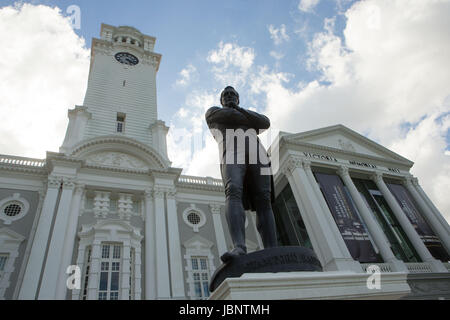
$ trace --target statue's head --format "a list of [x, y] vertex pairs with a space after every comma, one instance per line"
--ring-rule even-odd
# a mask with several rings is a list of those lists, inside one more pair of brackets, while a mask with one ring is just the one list
[[239, 104], [239, 95], [237, 91], [232, 87], [228, 86], [222, 91], [221, 95], [221, 99], [220, 100], [223, 107], [232, 107], [232, 105], [234, 105], [238, 106]]

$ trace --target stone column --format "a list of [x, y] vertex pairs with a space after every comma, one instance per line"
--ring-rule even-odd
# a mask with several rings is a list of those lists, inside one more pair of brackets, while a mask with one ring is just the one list
[[36, 235], [36, 231], [39, 219], [41, 214], [45, 196], [45, 191], [43, 190], [38, 191], [39, 197], [39, 202], [36, 211], [36, 215], [32, 225], [29, 238], [27, 239], [27, 243], [24, 255], [24, 259], [22, 263], [17, 281], [17, 285], [14, 291], [13, 300], [19, 299], [19, 295], [24, 276], [29, 257], [30, 257], [31, 250], [35, 235]]
[[[333, 229], [337, 230], [339, 236], [340, 234], [339, 230], [335, 222], [332, 214], [325, 199], [315, 178], [311, 168], [311, 161], [303, 159], [302, 161], [304, 169], [309, 180], [309, 182], [313, 190], [317, 200], [321, 207], [325, 217], [328, 218], [328, 222], [332, 225]], [[342, 252], [348, 252], [348, 248], [342, 238], [342, 237], [339, 238], [343, 240], [336, 243], [339, 245]]]
[[146, 190], [145, 193], [145, 276], [145, 300], [152, 300], [156, 299], [156, 269], [155, 234], [156, 230], [155, 225], [155, 216], [153, 208], [154, 205], [153, 200], [153, 190]]
[[416, 189], [422, 198], [428, 205], [431, 209], [435, 215], [447, 231], [449, 235], [450, 233], [450, 226], [446, 219], [445, 219], [441, 213], [429, 198], [420, 185], [417, 178], [413, 178], [412, 181], [413, 185]]
[[419, 206], [421, 210], [421, 213], [425, 215], [425, 219], [429, 224], [441, 241], [443, 245], [447, 250], [450, 255], [450, 238], [449, 234], [447, 230], [436, 217], [432, 211], [421, 197], [416, 189], [413, 184], [411, 177], [407, 177], [404, 183], [405, 186]]
[[[72, 300], [80, 300], [80, 297], [84, 288], [85, 282], [84, 284], [86, 272], [85, 267], [86, 266], [88, 262], [86, 258], [86, 250], [88, 250], [87, 246], [80, 241], [78, 245], [78, 250], [76, 262], [77, 266], [79, 266], [81, 270], [81, 284], [80, 289], [74, 289], [72, 292]], [[92, 250], [91, 252], [91, 258], [92, 256]]]
[[227, 248], [226, 243], [222, 222], [220, 214], [220, 204], [210, 204], [210, 208], [212, 215], [214, 228], [216, 239], [217, 247], [219, 255], [220, 256], [226, 252], [227, 252]]
[[289, 182], [306, 227], [314, 249], [325, 271], [350, 270], [358, 272], [362, 272], [362, 268], [358, 262], [353, 260], [347, 248], [332, 216], [327, 214], [323, 211], [318, 199], [303, 167], [301, 158], [291, 156], [283, 167], [283, 171]]
[[65, 237], [68, 224], [73, 192], [75, 185], [72, 179], [64, 178], [63, 181], [63, 186], [52, 234], [49, 248], [46, 261], [39, 294], [39, 299], [47, 300], [51, 300], [56, 298], [57, 281], [60, 275], [59, 274], [61, 267], [61, 258], [63, 253]]
[[[134, 299], [137, 300], [141, 300], [141, 271], [141, 249], [140, 245], [135, 248], [135, 252], [134, 271], [135, 275], [134, 279], [131, 280], [134, 281]], [[155, 287], [153, 285], [153, 293], [154, 291]]]
[[98, 294], [100, 270], [101, 250], [101, 240], [94, 240], [93, 245], [92, 243], [91, 259], [89, 273], [88, 285], [87, 300], [98, 300]]
[[66, 282], [69, 275], [66, 272], [67, 268], [71, 263], [74, 248], [75, 244], [78, 222], [78, 218], [80, 213], [80, 209], [82, 197], [84, 190], [84, 185], [79, 184], [75, 186], [75, 190], [74, 195], [72, 201], [71, 209], [69, 219], [67, 226], [66, 235], [64, 242], [64, 247], [62, 253], [60, 271], [59, 270], [56, 298], [61, 300], [65, 299], [67, 287]]
[[50, 233], [51, 226], [54, 214], [55, 208], [62, 179], [57, 177], [49, 177], [47, 186], [47, 190], [38, 224], [26, 270], [19, 295], [19, 299], [24, 299], [31, 300], [36, 298], [41, 271], [43, 267], [44, 259]]
[[434, 272], [447, 272], [447, 270], [443, 264], [439, 261], [433, 258], [429, 251], [424, 244], [420, 237], [399, 205], [397, 201], [388, 188], [384, 182], [381, 173], [375, 173], [372, 177], [383, 196], [386, 200], [389, 206], [392, 210], [398, 221], [414, 247], [422, 260], [425, 262], [430, 263]]
[[170, 269], [172, 293], [172, 299], [185, 299], [184, 281], [181, 250], [179, 233], [177, 211], [175, 195], [176, 195], [176, 190], [170, 190], [166, 193], [167, 205], [168, 229], [169, 246], [170, 264]]
[[125, 241], [123, 244], [122, 262], [121, 275], [121, 279], [120, 294], [119, 296], [121, 300], [130, 300], [130, 252], [131, 250], [129, 241]]
[[385, 262], [389, 263], [393, 266], [395, 271], [406, 272], [407, 268], [403, 261], [398, 260], [393, 253], [390, 246], [388, 241], [383, 231], [373, 216], [353, 182], [349, 174], [348, 168], [344, 166], [341, 166], [338, 171], [339, 174], [343, 180], [349, 191], [356, 205], [358, 210], [367, 226], [368, 230], [372, 237], [376, 245], [379, 249], [382, 257]]
[[157, 295], [157, 299], [170, 299], [170, 287], [169, 266], [168, 257], [166, 219], [164, 201], [164, 191], [160, 189], [155, 189], [154, 193], [155, 209], [155, 219], [156, 253], [156, 273]]

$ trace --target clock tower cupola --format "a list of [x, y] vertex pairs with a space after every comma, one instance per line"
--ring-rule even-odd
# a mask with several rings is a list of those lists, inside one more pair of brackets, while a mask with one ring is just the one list
[[85, 141], [103, 136], [120, 136], [130, 138], [151, 147], [167, 160], [166, 134], [168, 130], [163, 121], [158, 120], [157, 111], [156, 76], [162, 56], [154, 52], [155, 38], [143, 34], [133, 27], [125, 26], [116, 27], [102, 24], [100, 39], [93, 38], [91, 49], [91, 58], [87, 90], [83, 104], [69, 111], [69, 124], [63, 144], [59, 152], [68, 153], [77, 145]]

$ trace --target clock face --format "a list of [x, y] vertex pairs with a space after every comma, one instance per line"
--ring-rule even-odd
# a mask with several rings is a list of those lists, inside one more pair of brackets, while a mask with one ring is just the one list
[[124, 52], [120, 52], [116, 54], [115, 57], [117, 61], [123, 64], [130, 65], [134, 65], [138, 64], [139, 60], [138, 58], [133, 55], [129, 53]]

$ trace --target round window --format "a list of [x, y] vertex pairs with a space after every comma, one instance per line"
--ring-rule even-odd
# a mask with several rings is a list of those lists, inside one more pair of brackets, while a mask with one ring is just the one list
[[206, 222], [206, 217], [204, 213], [199, 209], [197, 208], [195, 204], [191, 204], [192, 205], [184, 210], [184, 211], [182, 215], [184, 221], [188, 226], [192, 228], [194, 232], [199, 232], [199, 228], [201, 228]]
[[10, 217], [12, 217], [16, 216], [20, 214], [22, 210], [22, 206], [16, 203], [15, 203], [7, 205], [4, 209], [4, 214]]
[[11, 196], [0, 200], [0, 220], [3, 220], [3, 223], [7, 225], [12, 223], [12, 222], [20, 219], [24, 217], [28, 213], [30, 206], [29, 202], [18, 193], [15, 193]]
[[201, 217], [195, 212], [190, 212], [187, 217], [188, 221], [193, 225], [198, 225], [200, 223], [201, 219]]

